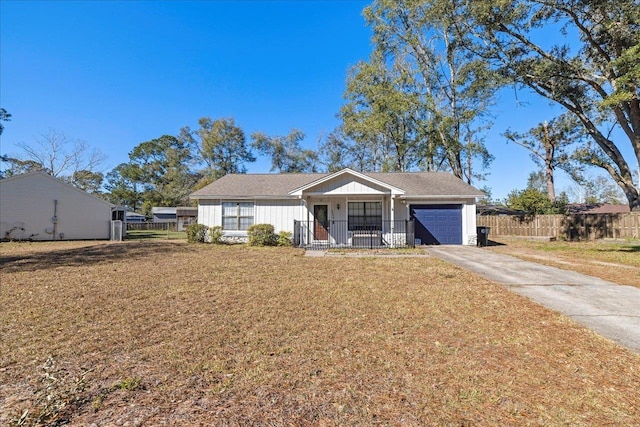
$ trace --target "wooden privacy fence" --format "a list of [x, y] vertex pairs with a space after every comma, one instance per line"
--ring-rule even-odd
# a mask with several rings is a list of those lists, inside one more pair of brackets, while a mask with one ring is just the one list
[[581, 214], [559, 215], [515, 216], [477, 216], [477, 225], [490, 227], [490, 236], [517, 236], [540, 237], [553, 237], [571, 240], [591, 240], [605, 238], [624, 238], [636, 239], [640, 238], [640, 212], [616, 214]]

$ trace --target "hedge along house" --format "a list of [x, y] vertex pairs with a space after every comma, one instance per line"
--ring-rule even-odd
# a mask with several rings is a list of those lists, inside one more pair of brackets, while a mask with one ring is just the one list
[[82, 240], [109, 239], [111, 235], [111, 225], [112, 215], [119, 213], [113, 205], [84, 191], [70, 185], [43, 172], [32, 172], [0, 180], [0, 238], [12, 240]]
[[347, 168], [334, 173], [316, 174], [230, 174], [191, 194], [190, 198], [198, 200], [198, 222], [207, 226], [222, 226], [224, 237], [233, 240], [245, 240], [249, 225], [265, 223], [272, 224], [277, 232], [285, 231], [293, 233], [295, 245], [309, 247], [399, 247], [417, 244], [476, 244], [476, 199], [485, 195], [449, 173], [438, 172], [386, 173], [360, 173]]

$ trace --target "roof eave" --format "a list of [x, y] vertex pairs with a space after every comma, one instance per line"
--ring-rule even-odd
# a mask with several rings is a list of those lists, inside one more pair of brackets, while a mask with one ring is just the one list
[[461, 194], [453, 195], [448, 195], [406, 195], [399, 197], [402, 199], [408, 199], [406, 200], [413, 199], [475, 199], [484, 196], [472, 195], [459, 195]]
[[286, 195], [193, 195], [193, 194], [188, 197], [192, 200], [242, 200], [265, 199], [277, 200], [280, 199], [290, 199], [292, 200], [300, 198], [296, 196]]

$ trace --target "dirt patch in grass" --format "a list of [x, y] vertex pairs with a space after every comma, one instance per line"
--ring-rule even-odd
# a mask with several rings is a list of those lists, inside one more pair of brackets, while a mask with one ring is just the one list
[[127, 240], [155, 239], [174, 240], [187, 240], [187, 235], [185, 231], [154, 230], [128, 230], [126, 236]]
[[620, 284], [640, 287], [640, 242], [600, 241], [574, 242], [558, 241], [546, 242], [502, 237], [504, 238], [491, 238], [498, 245], [487, 247], [488, 250], [511, 255], [522, 259], [556, 267], [575, 271]]
[[[308, 258], [298, 249], [197, 245], [166, 241], [114, 243], [0, 244], [2, 275], [0, 323], [0, 424], [6, 425], [10, 416], [39, 408], [36, 399], [43, 386], [43, 366], [51, 355], [64, 382], [55, 398], [68, 404], [54, 416], [73, 425], [416, 425], [640, 425], [640, 357], [560, 316], [485, 280], [433, 258], [360, 258], [338, 257]], [[72, 386], [81, 375], [87, 385], [81, 388]]]
[[326, 255], [331, 256], [350, 256], [359, 257], [364, 256], [387, 257], [410, 256], [417, 256], [424, 257], [428, 256], [425, 252], [423, 248], [415, 247], [417, 248], [373, 248], [369, 249], [361, 248], [331, 248], [326, 251]]

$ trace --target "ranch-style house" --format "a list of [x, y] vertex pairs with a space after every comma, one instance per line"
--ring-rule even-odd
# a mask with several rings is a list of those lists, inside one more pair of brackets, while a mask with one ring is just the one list
[[476, 200], [485, 194], [447, 172], [362, 173], [347, 168], [333, 173], [255, 174], [230, 174], [189, 195], [198, 201], [198, 222], [207, 226], [221, 226], [226, 239], [245, 241], [249, 225], [267, 223], [273, 225], [277, 234], [283, 231], [291, 232], [297, 246], [322, 248], [331, 247], [399, 247], [428, 244], [476, 245]]

